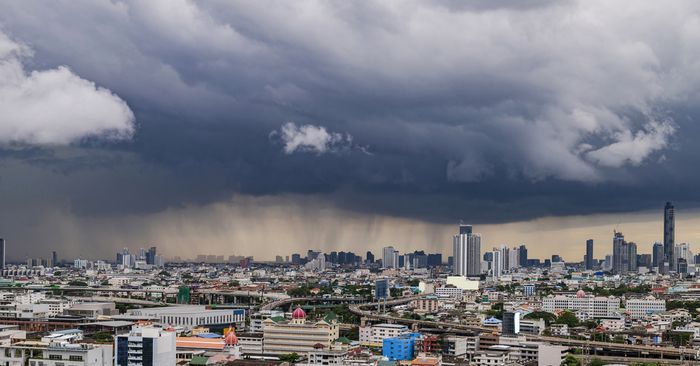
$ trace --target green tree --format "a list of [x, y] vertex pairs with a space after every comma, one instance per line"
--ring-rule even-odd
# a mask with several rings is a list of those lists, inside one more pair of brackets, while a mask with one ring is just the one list
[[542, 311], [537, 311], [527, 314], [522, 318], [527, 319], [534, 319], [532, 320], [540, 319], [544, 319], [545, 323], [546, 327], [547, 326], [556, 320], [556, 316], [553, 314], [548, 312]]
[[569, 326], [569, 327], [573, 327], [577, 326], [579, 322], [574, 313], [570, 311], [565, 311], [556, 319], [555, 323], [558, 324], [565, 324]]
[[594, 358], [596, 357], [592, 358], [589, 364], [589, 366], [604, 366], [605, 364], [605, 362], [598, 358]]
[[574, 356], [569, 354], [565, 358], [561, 363], [562, 366], [581, 366], [581, 362], [575, 357]]
[[299, 358], [299, 355], [295, 352], [292, 353], [279, 355], [279, 359], [280, 361], [292, 363], [296, 362]]

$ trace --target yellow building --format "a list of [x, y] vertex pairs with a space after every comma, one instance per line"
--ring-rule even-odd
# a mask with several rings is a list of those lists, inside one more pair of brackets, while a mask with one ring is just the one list
[[327, 316], [322, 320], [311, 323], [306, 321], [306, 315], [301, 307], [297, 307], [292, 314], [292, 320], [288, 322], [276, 321], [271, 318], [266, 319], [263, 323], [263, 353], [277, 355], [291, 353], [303, 354], [321, 346], [329, 349], [333, 341], [339, 338], [339, 328], [335, 316]]

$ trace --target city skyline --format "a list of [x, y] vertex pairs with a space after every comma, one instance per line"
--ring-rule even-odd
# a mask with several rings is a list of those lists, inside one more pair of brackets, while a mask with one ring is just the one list
[[[289, 240], [298, 243], [276, 253], [265, 250], [261, 251], [251, 250], [255, 245], [234, 245], [230, 239], [237, 240], [237, 232], [216, 239], [220, 244], [197, 253], [188, 243], [197, 240], [196, 236], [182, 236], [164, 239], [154, 236], [142, 243], [124, 244], [121, 240], [104, 247], [104, 254], [75, 253], [62, 247], [65, 258], [82, 257], [93, 259], [110, 259], [114, 252], [126, 246], [133, 250], [143, 247], [158, 246], [169, 259], [175, 256], [194, 259], [198, 254], [237, 255], [253, 256], [261, 260], [274, 260], [276, 254], [289, 254], [295, 251], [305, 252], [308, 247], [328, 252], [344, 250], [362, 253], [368, 248], [376, 254], [381, 252], [382, 246], [393, 245], [402, 252], [424, 249], [433, 252], [441, 252], [445, 258], [452, 253], [452, 238], [458, 223], [434, 226], [408, 220], [400, 220], [390, 225], [398, 228], [395, 232], [384, 230], [377, 232], [371, 223], [343, 219], [347, 227], [339, 227], [334, 236], [328, 237], [328, 241], [315, 235], [308, 236], [298, 228], [287, 230], [283, 223], [275, 221], [277, 227], [283, 228], [288, 241], [290, 236], [296, 234], [305, 240]], [[639, 246], [639, 253], [652, 253], [652, 245], [656, 242], [663, 243], [663, 206], [655, 211], [639, 213], [631, 216], [605, 215], [546, 218], [531, 221], [497, 225], [475, 225], [483, 236], [482, 251], [504, 244], [511, 246], [525, 244], [530, 251], [530, 257], [547, 258], [551, 252], [559, 253], [566, 261], [580, 262], [585, 254], [585, 240], [594, 238], [596, 259], [603, 259], [604, 253], [612, 253], [612, 233], [617, 229], [625, 234], [626, 238]], [[676, 218], [677, 243], [687, 242], [692, 245], [700, 242], [700, 211], [682, 209], [680, 218]], [[33, 254], [17, 254], [17, 249], [8, 244], [7, 255], [9, 261], [24, 262], [26, 258], [39, 257], [50, 258], [51, 249]], [[371, 233], [360, 238], [352, 234], [359, 230]], [[434, 241], [426, 243], [421, 237], [434, 237]], [[273, 240], [265, 236], [257, 236], [258, 240], [264, 241]], [[364, 241], [371, 241], [371, 245], [359, 244]], [[304, 224], [296, 221], [291, 227]], [[630, 221], [624, 222], [625, 216]], [[163, 242], [172, 243], [166, 246]], [[201, 235], [198, 230], [194, 234]], [[611, 221], [617, 222], [610, 226]], [[207, 233], [206, 227], [202, 232]]]

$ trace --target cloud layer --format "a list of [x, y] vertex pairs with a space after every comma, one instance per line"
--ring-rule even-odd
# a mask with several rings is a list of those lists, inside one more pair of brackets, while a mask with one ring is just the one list
[[[9, 37], [0, 38], [0, 109], [0, 143], [70, 144], [70, 148], [0, 150], [5, 175], [16, 174], [21, 191], [0, 179], [0, 205], [16, 212], [42, 212], [45, 202], [66, 207], [78, 217], [120, 217], [228, 201], [233, 196], [271, 196], [316, 197], [350, 213], [396, 217], [443, 224], [464, 220], [474, 223], [506, 222], [548, 216], [634, 211], [658, 207], [669, 198], [688, 208], [700, 206], [698, 162], [700, 130], [700, 2], [636, 1], [635, 6], [606, 0], [433, 2], [261, 1], [53, 1], [27, 0], [0, 4], [0, 27]], [[103, 145], [79, 143], [88, 137], [134, 137], [128, 143]], [[362, 146], [371, 146], [371, 154], [362, 153]]]
[[29, 57], [31, 52], [27, 47], [12, 40], [0, 31], [0, 111], [0, 143], [15, 143], [60, 145], [75, 142], [87, 137], [97, 137], [105, 139], [121, 139], [130, 138], [134, 131], [134, 115], [124, 101], [107, 89], [96, 86], [93, 82], [83, 79], [76, 75], [67, 66], [60, 66], [54, 69], [27, 72], [22, 62], [22, 57]]

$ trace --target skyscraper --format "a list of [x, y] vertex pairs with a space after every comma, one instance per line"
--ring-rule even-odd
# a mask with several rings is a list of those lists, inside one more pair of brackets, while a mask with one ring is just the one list
[[370, 264], [374, 263], [375, 259], [375, 257], [371, 251], [367, 251], [366, 256], [366, 263], [369, 264]]
[[630, 242], [628, 243], [627, 244], [627, 250], [628, 268], [627, 268], [629, 272], [635, 273], [638, 271], [637, 260], [637, 246], [634, 242]]
[[662, 243], [653, 243], [652, 252], [652, 265], [653, 267], [657, 267], [659, 272], [660, 272], [663, 267], [664, 257], [664, 247]]
[[155, 264], [156, 251], [156, 247], [155, 246], [151, 246], [145, 254], [145, 259], [147, 264], [151, 264], [151, 265]]
[[479, 276], [481, 272], [481, 264], [480, 235], [472, 233], [472, 225], [459, 225], [459, 234], [454, 236], [453, 241], [453, 255], [454, 259], [453, 274], [461, 276]]
[[527, 267], [528, 263], [528, 252], [526, 247], [524, 244], [519, 246], [519, 255], [520, 267]]
[[588, 239], [586, 242], [586, 248], [585, 265], [585, 269], [588, 270], [592, 270], [594, 265], [593, 251], [593, 247], [594, 243], [593, 239]]
[[676, 271], [677, 269], [674, 263], [673, 253], [675, 241], [675, 211], [674, 207], [671, 202], [666, 202], [664, 209], [664, 235], [663, 239], [664, 249], [664, 258], [667, 263], [668, 261], [668, 266], [671, 271]]
[[6, 260], [6, 246], [5, 239], [1, 238], [0, 239], [0, 270], [4, 269], [5, 268]]
[[491, 275], [493, 280], [497, 280], [501, 276], [503, 272], [503, 268], [502, 253], [500, 250], [494, 250], [491, 254]]
[[620, 232], [615, 231], [613, 241], [612, 269], [613, 273], [620, 274], [626, 273], [629, 266], [629, 254], [626, 243], [624, 239], [624, 235]]
[[52, 262], [53, 266], [57, 266], [58, 264], [58, 258], [57, 253], [56, 251], [52, 251]]
[[393, 246], [383, 247], [382, 255], [383, 253], [382, 260], [382, 264], [383, 268], [399, 268], [399, 258], [398, 251], [393, 248]]

